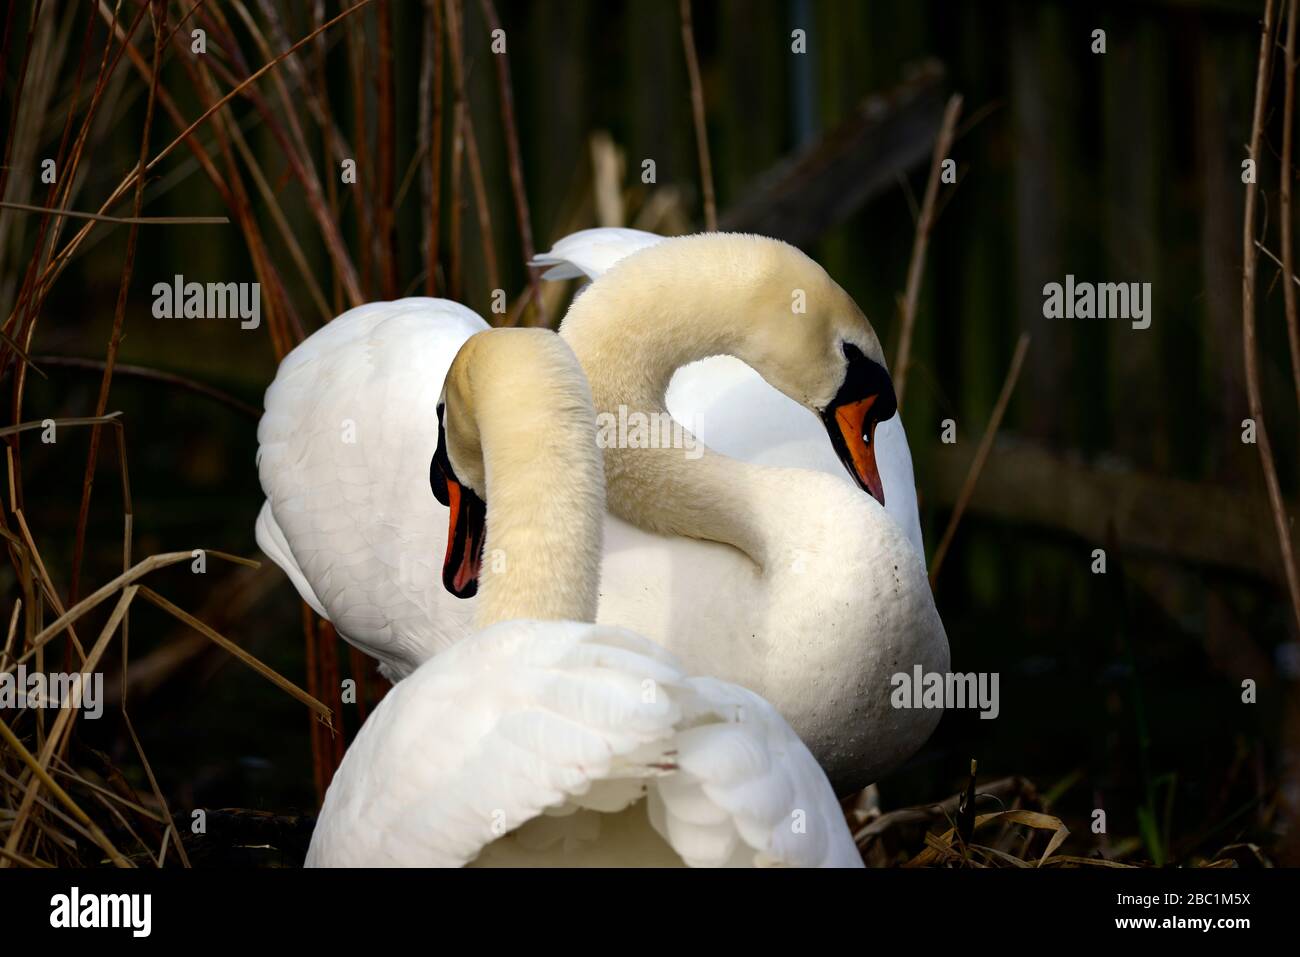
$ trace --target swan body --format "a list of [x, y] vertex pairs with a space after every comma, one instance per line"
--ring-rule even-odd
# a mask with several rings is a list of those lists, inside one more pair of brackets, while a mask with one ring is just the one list
[[[922, 557], [910, 468], [888, 459], [906, 440], [881, 454], [881, 426], [897, 417], [893, 391], [876, 333], [851, 298], [813, 261], [789, 245], [763, 237], [705, 233], [648, 244], [615, 263], [574, 300], [559, 329], [588, 374], [598, 415], [657, 417], [668, 413], [671, 382], [689, 364], [727, 355], [763, 376], [780, 399], [739, 411], [705, 393], [687, 420], [695, 431], [725, 433], [738, 414], [753, 419], [771, 409], [773, 420], [794, 424], [788, 443], [749, 439], [752, 457], [764, 447], [776, 458], [807, 445], [796, 424], [822, 416], [825, 440], [858, 486], [821, 470], [772, 466], [727, 456], [708, 446], [691, 451], [629, 442], [605, 449], [609, 511], [637, 530], [615, 526], [608, 535], [602, 594], [618, 598], [620, 623], [665, 642], [692, 669], [724, 676], [761, 693], [789, 720], [840, 788], [858, 787], [896, 767], [926, 739], [939, 719], [939, 712], [892, 707], [890, 676], [915, 668], [944, 673], [950, 664], [946, 636], [933, 602]], [[678, 610], [690, 608], [694, 621], [671, 620]], [[895, 500], [909, 521], [898, 522], [890, 510]], [[720, 643], [713, 628], [725, 628], [731, 640]], [[885, 485], [903, 480], [902, 495]], [[659, 534], [653, 548], [642, 537]]]
[[[862, 866], [825, 774], [786, 722], [763, 698], [732, 684], [688, 675], [670, 653], [624, 628], [559, 618], [593, 613], [604, 503], [602, 463], [594, 442], [591, 399], [577, 362], [554, 334], [538, 330], [492, 330], [469, 339], [447, 378], [443, 436], [434, 466], [434, 487], [452, 506], [447, 568], [460, 568], [459, 542], [474, 540], [458, 523], [485, 523], [484, 555], [503, 554], [500, 565], [483, 562], [476, 619], [484, 628], [424, 663], [386, 695], [359, 733], [330, 785], [309, 849], [308, 866], [740, 865]], [[483, 512], [465, 503], [482, 499]]]

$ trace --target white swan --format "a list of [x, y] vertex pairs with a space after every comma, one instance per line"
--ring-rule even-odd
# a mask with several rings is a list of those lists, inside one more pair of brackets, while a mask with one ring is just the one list
[[[840, 474], [765, 468], [712, 455], [685, 464], [687, 484], [666, 505], [671, 514], [625, 512], [662, 535], [609, 516], [598, 621], [630, 626], [678, 654], [687, 668], [750, 687], [773, 703], [810, 747], [842, 791], [887, 773], [920, 746], [940, 718], [936, 710], [897, 711], [889, 704], [890, 676], [919, 664], [927, 671], [947, 670], [947, 644], [924, 575], [906, 445], [877, 450], [875, 463], [887, 508], [900, 508], [911, 521], [895, 522], [844, 477], [823, 429], [819, 442], [801, 431], [814, 415], [760, 381], [755, 419], [700, 381], [701, 413], [685, 420], [721, 445], [732, 427], [754, 456], [797, 457], [798, 448], [816, 448]], [[455, 349], [486, 324], [468, 310], [442, 300], [410, 299], [355, 308], [312, 336], [285, 359], [268, 393], [259, 435], [260, 476], [267, 499], [256, 524], [259, 544], [289, 575], [304, 598], [396, 680], [469, 633], [474, 601], [461, 602], [439, 586], [437, 561], [446, 548], [446, 512], [429, 494], [429, 466], [436, 444], [435, 401]], [[574, 302], [585, 330], [606, 335], [598, 356], [582, 347], [589, 377], [615, 400], [631, 376], [652, 375], [667, 383], [677, 366], [713, 353], [735, 353], [791, 394], [815, 388], [825, 392], [823, 409], [866, 368], [882, 395], [889, 386], [874, 334], [851, 300], [806, 256], [776, 241], [722, 235], [705, 238], [710, 248], [683, 246], [694, 239], [667, 239], [619, 263]], [[815, 310], [819, 293], [834, 294], [848, 339], [838, 339], [838, 325], [814, 326], [790, 310], [791, 294], [801, 281]], [[850, 382], [842, 341], [866, 348]], [[677, 346], [673, 352], [643, 350], [655, 328]], [[769, 270], [766, 291], [744, 285], [759, 266]], [[709, 470], [714, 483], [691, 491], [697, 465]], [[748, 302], [773, 313], [760, 324], [741, 304]], [[654, 262], [675, 249], [675, 277]], [[663, 402], [653, 389], [628, 404]], [[611, 489], [622, 496], [622, 476], [611, 473]], [[642, 260], [655, 280], [638, 283]]]
[[308, 851], [307, 866], [799, 865], [862, 866], [829, 783], [809, 752], [771, 706], [756, 695], [722, 681], [687, 677], [669, 653], [627, 630], [592, 623], [604, 505], [602, 463], [595, 444], [590, 394], [574, 356], [553, 333], [536, 330], [492, 330], [469, 339], [447, 376], [443, 433], [434, 468], [434, 487], [451, 506], [447, 575], [456, 580], [463, 569], [461, 548], [487, 527], [476, 621], [489, 626], [428, 661], [389, 692], [359, 732], [330, 786]]
[[[816, 263], [792, 247], [764, 237], [709, 234], [663, 240], [617, 262], [574, 300], [560, 328], [587, 373], [599, 415], [664, 417], [668, 384], [680, 367], [714, 355], [734, 355], [792, 400], [821, 418], [832, 444], [858, 486], [818, 471], [760, 466], [705, 450], [703, 455], [641, 442], [605, 449], [609, 511], [631, 525], [610, 524], [602, 591], [618, 601], [619, 622], [664, 642], [693, 669], [722, 676], [762, 693], [790, 721], [840, 788], [866, 783], [902, 761], [924, 741], [940, 718], [937, 710], [893, 708], [889, 680], [918, 666], [927, 673], [948, 670], [948, 643], [933, 603], [922, 558], [888, 512], [873, 441], [876, 423], [894, 417], [896, 405], [878, 339], [856, 304]], [[651, 546], [643, 529], [663, 534]], [[679, 609], [693, 609], [690, 618], [674, 618]], [[725, 630], [731, 641], [710, 640]]]

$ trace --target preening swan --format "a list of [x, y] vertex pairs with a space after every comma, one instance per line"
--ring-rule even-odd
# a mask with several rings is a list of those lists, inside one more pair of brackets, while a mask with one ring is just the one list
[[[757, 372], [732, 355], [714, 355], [680, 367], [672, 376], [666, 396], [666, 407], [676, 421], [691, 424], [696, 438], [712, 450], [753, 464], [818, 470], [847, 480], [848, 476], [817, 417], [767, 383]], [[599, 278], [617, 262], [638, 251], [660, 243], [665, 237], [635, 229], [606, 227], [582, 230], [560, 239], [549, 252], [534, 256], [533, 265], [546, 268], [543, 279]], [[912, 462], [900, 413], [877, 421], [873, 440], [886, 511], [903, 530], [918, 554], [924, 556]]]
[[[771, 701], [810, 747], [842, 792], [879, 777], [920, 747], [940, 717], [935, 710], [896, 711], [889, 705], [889, 677], [898, 672], [947, 670], [947, 642], [925, 579], [909, 457], [900, 425], [886, 445], [892, 392], [875, 334], [850, 298], [801, 252], [773, 240], [718, 234], [644, 243], [633, 256], [614, 240], [605, 241], [605, 262], [617, 262], [577, 298], [564, 325], [605, 412], [664, 409], [664, 388], [694, 374], [694, 388], [683, 389], [679, 421], [742, 461], [711, 452], [694, 461], [680, 449], [605, 449], [613, 512], [607, 519], [597, 621], [630, 627], [676, 653], [688, 671], [742, 684]], [[437, 445], [436, 400], [455, 351], [486, 324], [469, 310], [444, 300], [408, 299], [351, 309], [306, 340], [286, 358], [269, 390], [259, 431], [260, 480], [267, 499], [256, 524], [259, 544], [288, 574], [304, 598], [395, 680], [470, 633], [475, 598], [463, 602], [441, 586], [437, 562], [447, 547], [447, 513], [429, 491], [429, 465]], [[862, 442], [857, 429], [879, 419], [871, 445]], [[849, 465], [862, 471], [850, 481], [825, 426]], [[565, 247], [587, 261], [585, 242]], [[886, 500], [884, 511], [854, 481]], [[807, 313], [794, 311], [799, 290]]]
[[665, 397], [676, 370], [717, 354], [736, 357], [822, 422], [830, 444], [858, 487], [821, 471], [760, 466], [705, 450], [702, 455], [640, 442], [605, 449], [609, 511], [629, 525], [610, 524], [601, 593], [618, 599], [619, 621], [662, 642], [692, 669], [723, 676], [761, 693], [789, 720], [840, 788], [858, 786], [888, 771], [925, 742], [940, 714], [890, 705], [890, 676], [915, 667], [945, 673], [949, 663], [946, 636], [934, 606], [922, 557], [890, 514], [875, 443], [876, 423], [894, 418], [897, 408], [881, 348], [871, 325], [849, 296], [813, 260], [784, 243], [757, 236], [707, 234], [662, 240], [617, 261], [574, 300], [559, 330], [587, 372], [598, 414], [656, 419], [667, 412]]
[[[858, 854], [828, 782], [812, 756], [774, 709], [758, 696], [726, 682], [687, 676], [669, 653], [626, 629], [592, 623], [604, 509], [603, 473], [589, 391], [576, 361], [556, 335], [538, 330], [492, 330], [468, 340], [447, 377], [439, 447], [429, 474], [435, 492], [451, 506], [444, 578], [457, 589], [479, 577], [476, 619], [483, 629], [423, 664], [386, 696], [358, 734], [329, 788], [308, 853], [308, 866], [389, 865], [861, 865]], [[482, 541], [482, 564], [466, 556], [476, 541]]]

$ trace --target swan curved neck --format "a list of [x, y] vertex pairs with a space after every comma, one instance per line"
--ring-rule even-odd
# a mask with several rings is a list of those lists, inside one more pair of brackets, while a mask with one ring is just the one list
[[602, 458], [594, 439], [595, 415], [585, 377], [569, 348], [555, 334], [544, 330], [510, 329], [479, 333], [464, 347], [448, 375], [447, 414], [450, 459], [458, 474], [480, 492], [487, 506], [486, 533], [480, 569], [476, 625], [481, 628], [500, 621], [520, 619], [594, 621], [597, 609], [605, 502]]
[[[745, 333], [743, 293], [699, 295], [677, 288], [629, 292], [638, 279], [626, 274], [594, 283], [572, 304], [560, 330], [586, 371], [597, 413], [603, 417], [646, 415], [651, 430], [670, 420], [665, 398], [673, 373], [684, 364], [725, 353], [745, 359], [750, 342]], [[762, 469], [706, 449], [691, 434], [677, 447], [628, 448], [606, 442], [604, 452], [608, 506], [613, 513], [647, 530], [732, 544], [762, 566], [768, 558], [769, 537], [754, 506]]]

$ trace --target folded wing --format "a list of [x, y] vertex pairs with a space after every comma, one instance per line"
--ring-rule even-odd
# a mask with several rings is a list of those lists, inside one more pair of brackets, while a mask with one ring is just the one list
[[860, 860], [825, 775], [788, 725], [760, 697], [724, 682], [684, 676], [668, 652], [624, 629], [586, 623], [505, 622], [477, 634], [422, 665], [388, 694], [360, 732], [336, 775], [317, 824], [308, 863], [315, 866], [624, 865], [859, 866]]

